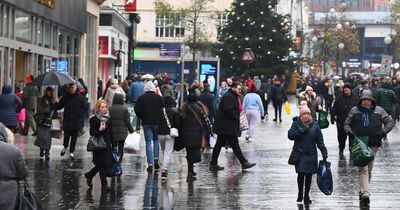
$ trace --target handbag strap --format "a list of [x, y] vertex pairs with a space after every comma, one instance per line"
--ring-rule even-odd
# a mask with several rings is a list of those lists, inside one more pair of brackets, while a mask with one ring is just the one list
[[163, 110], [164, 116], [165, 118], [168, 126], [171, 130], [171, 125], [169, 121], [169, 119], [167, 115], [166, 109], [164, 107]]

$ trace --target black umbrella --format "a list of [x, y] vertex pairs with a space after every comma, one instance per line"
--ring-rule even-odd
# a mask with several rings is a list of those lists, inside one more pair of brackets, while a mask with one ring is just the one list
[[75, 80], [69, 76], [65, 74], [54, 71], [51, 71], [46, 73], [38, 75], [29, 85], [36, 86], [47, 86], [54, 85], [63, 86], [67, 84], [74, 83], [75, 83]]

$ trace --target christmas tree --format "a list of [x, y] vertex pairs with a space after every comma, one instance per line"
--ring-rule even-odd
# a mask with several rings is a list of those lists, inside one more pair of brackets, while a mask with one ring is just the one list
[[277, 0], [237, 0], [232, 3], [231, 8], [228, 14], [228, 20], [226, 25], [222, 26], [219, 40], [222, 44], [216, 50], [216, 54], [220, 57], [222, 65], [226, 70], [228, 74], [240, 74], [245, 72], [247, 68], [246, 63], [242, 61], [242, 56], [246, 48], [251, 48], [255, 56], [254, 62], [250, 64], [250, 69], [259, 68], [267, 69], [283, 63], [283, 59], [287, 57], [292, 44], [292, 38], [289, 33], [290, 29], [290, 17], [281, 15], [276, 13], [275, 8], [277, 4]]

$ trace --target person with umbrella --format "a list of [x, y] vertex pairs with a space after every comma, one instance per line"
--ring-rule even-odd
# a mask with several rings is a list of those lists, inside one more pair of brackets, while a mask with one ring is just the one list
[[70, 158], [74, 158], [75, 147], [79, 131], [81, 130], [80, 121], [84, 113], [85, 107], [85, 99], [80, 93], [76, 91], [77, 87], [76, 83], [70, 83], [68, 86], [68, 91], [66, 95], [61, 98], [59, 103], [57, 104], [56, 109], [59, 110], [64, 109], [64, 119], [63, 123], [64, 135], [64, 143], [63, 141], [64, 148], [59, 155], [63, 156], [67, 150], [70, 142]]

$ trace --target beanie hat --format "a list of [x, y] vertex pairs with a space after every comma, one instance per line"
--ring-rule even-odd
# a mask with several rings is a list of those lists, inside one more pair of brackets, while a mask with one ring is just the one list
[[311, 113], [310, 109], [307, 107], [309, 106], [305, 106], [303, 105], [299, 107], [300, 111], [300, 115], [299, 113], [300, 116], [306, 113]]
[[347, 88], [351, 89], [351, 85], [348, 83], [346, 83], [343, 87], [343, 89]]
[[312, 87], [307, 85], [305, 90], [306, 92], [310, 90], [313, 91], [313, 88]]
[[307, 101], [303, 100], [300, 102], [300, 107], [303, 106], [307, 106]]
[[156, 89], [153, 83], [154, 82], [148, 81], [150, 82], [146, 82], [144, 86], [144, 91], [147, 92], [151, 91], [154, 92], [156, 91]]

